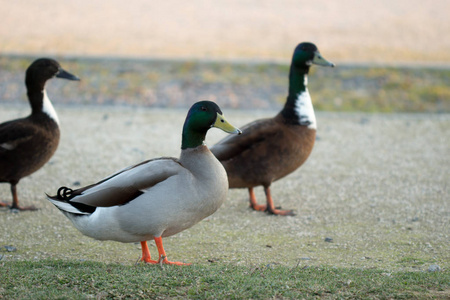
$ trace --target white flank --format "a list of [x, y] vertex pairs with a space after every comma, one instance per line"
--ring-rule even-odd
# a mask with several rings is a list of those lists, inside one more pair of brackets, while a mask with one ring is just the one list
[[50, 100], [47, 95], [45, 88], [43, 91], [44, 95], [43, 104], [43, 112], [45, 113], [59, 125], [59, 120], [55, 110]]
[[299, 119], [299, 123], [302, 124], [308, 124], [308, 128], [313, 129], [317, 129], [317, 126], [316, 119], [311, 99], [311, 98], [307, 88], [305, 91], [298, 94], [295, 107], [297, 115]]

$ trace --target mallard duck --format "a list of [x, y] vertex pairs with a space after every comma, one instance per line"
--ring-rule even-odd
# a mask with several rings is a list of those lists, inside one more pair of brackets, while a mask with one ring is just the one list
[[[226, 137], [211, 148], [212, 153], [218, 158], [227, 171], [230, 188], [248, 188], [249, 193], [250, 207], [258, 211], [266, 211], [271, 214], [282, 215], [293, 215], [293, 210], [282, 210], [275, 208], [270, 189], [272, 182], [284, 177], [300, 167], [306, 160], [310, 154], [314, 145], [317, 125], [312, 103], [307, 87], [307, 75], [312, 64], [330, 67], [334, 67], [333, 63], [329, 62], [323, 58], [314, 44], [305, 42], [298, 45], [295, 49], [290, 67], [288, 96], [284, 108], [273, 118], [257, 120], [242, 127], [243, 135]], [[258, 186], [263, 186], [266, 197], [266, 205], [258, 205], [253, 189]]]
[[[85, 235], [100, 240], [112, 240], [122, 242], [140, 242], [142, 247], [142, 261], [154, 264], [158, 263], [183, 265], [183, 262], [169, 262], [163, 247], [162, 237], [168, 237], [189, 228], [216, 211], [226, 199], [228, 188], [228, 182], [225, 170], [204, 143], [205, 135], [210, 128], [217, 127], [227, 132], [240, 134], [240, 130], [229, 124], [224, 117], [220, 109], [214, 102], [204, 101], [195, 103], [189, 110], [183, 128], [180, 158], [156, 158], [124, 169], [94, 184], [75, 190], [63, 187], [58, 190], [57, 195], [47, 198], [68, 217], [79, 231]], [[154, 238], [159, 253], [158, 260], [152, 260], [146, 241]]]
[[[56, 150], [59, 142], [60, 134], [58, 117], [48, 97], [45, 89], [45, 85], [48, 80], [54, 77], [72, 80], [80, 80], [79, 78], [62, 69], [59, 63], [52, 59], [42, 58], [33, 62], [26, 71], [25, 81], [28, 97], [32, 110], [31, 115], [25, 118], [13, 120], [0, 124], [0, 182], [5, 182], [10, 184], [13, 201], [10, 209], [27, 210], [37, 210], [34, 206], [23, 207], [19, 206], [16, 186], [21, 179], [33, 173], [42, 167], [52, 156]], [[0, 206], [7, 206], [8, 204], [0, 202]]]

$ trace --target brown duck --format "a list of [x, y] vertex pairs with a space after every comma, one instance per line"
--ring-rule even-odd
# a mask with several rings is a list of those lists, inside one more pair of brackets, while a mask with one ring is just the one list
[[[316, 120], [312, 103], [307, 87], [307, 75], [312, 64], [330, 67], [334, 67], [333, 63], [329, 62], [323, 58], [314, 44], [305, 42], [300, 44], [295, 48], [290, 68], [289, 81], [289, 92], [284, 108], [273, 118], [257, 120], [241, 128], [243, 132], [240, 136], [229, 136], [220, 141], [210, 149], [224, 166], [227, 172], [230, 188], [248, 188], [249, 192], [250, 207], [258, 211], [266, 211], [271, 214], [284, 215], [294, 215], [293, 210], [282, 210], [275, 208], [271, 194], [270, 187], [273, 182], [293, 172], [305, 162], [313, 149], [316, 133]], [[267, 205], [258, 205], [253, 188], [260, 185], [264, 187]]]
[[[12, 199], [11, 209], [28, 210], [37, 210], [34, 206], [23, 207], [19, 206], [16, 186], [20, 179], [31, 174], [39, 169], [49, 160], [56, 150], [59, 142], [60, 133], [58, 124], [59, 122], [57, 115], [49, 99], [45, 90], [46, 81], [54, 77], [72, 80], [79, 80], [79, 78], [67, 72], [60, 67], [59, 63], [52, 59], [42, 58], [33, 62], [26, 71], [25, 82], [27, 90], [27, 94], [32, 110], [31, 114], [28, 117], [9, 121], [0, 124], [0, 182], [9, 183], [11, 187]], [[7, 206], [8, 204], [0, 202], [0, 206]]]

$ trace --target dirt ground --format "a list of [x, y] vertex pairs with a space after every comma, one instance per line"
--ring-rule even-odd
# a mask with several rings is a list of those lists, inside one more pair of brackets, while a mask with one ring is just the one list
[[0, 53], [51, 55], [151, 57], [212, 59], [279, 60], [285, 61], [289, 59], [296, 44], [302, 41], [313, 41], [326, 56], [335, 62], [398, 64], [405, 63], [449, 64], [450, 60], [450, 41], [448, 37], [450, 2], [446, 0], [425, 1], [415, 0], [364, 0], [333, 1], [319, 0], [314, 1], [294, 0], [273, 1], [267, 0], [249, 0], [243, 1], [231, 0], [205, 1], [201, 0], [183, 1], [176, 0], [152, 1], [141, 0], [129, 1], [111, 0], [107, 2], [100, 0], [57, 1], [53, 0], [28, 1], [24, 0], [10, 1], [0, 0], [0, 38]]
[[[450, 116], [446, 114], [392, 114], [332, 113], [318, 112], [318, 139], [312, 154], [306, 164], [285, 179], [273, 184], [273, 195], [277, 205], [297, 211], [296, 217], [277, 217], [249, 211], [246, 190], [230, 190], [228, 200], [215, 214], [188, 230], [164, 240], [169, 259], [208, 265], [209, 261], [247, 265], [277, 263], [289, 266], [302, 265], [325, 265], [392, 270], [427, 270], [430, 265], [436, 264], [443, 268], [450, 268], [449, 164]], [[25, 205], [33, 204], [41, 208], [38, 212], [13, 213], [5, 209], [0, 210], [0, 223], [2, 227], [0, 246], [11, 245], [17, 248], [16, 252], [0, 251], [4, 260], [20, 259], [25, 260], [52, 258], [89, 260], [133, 264], [140, 254], [140, 245], [95, 241], [80, 234], [71, 224], [69, 220], [45, 199], [45, 193], [53, 194], [62, 185], [90, 184], [124, 167], [152, 157], [179, 155], [181, 128], [187, 111], [179, 109], [155, 109], [106, 107], [56, 106], [62, 124], [62, 138], [56, 154], [45, 167], [18, 184], [19, 196]], [[225, 114], [230, 122], [239, 126], [257, 118], [273, 115], [276, 111], [258, 111], [226, 110]], [[0, 121], [26, 115], [29, 109], [2, 104], [0, 111]], [[207, 144], [212, 145], [226, 134], [218, 130], [211, 130], [207, 137]], [[0, 200], [10, 200], [9, 185], [0, 184]], [[263, 202], [263, 192], [258, 188], [257, 197]]]
[[[450, 265], [450, 212], [449, 169], [450, 114], [353, 114], [319, 112], [317, 116], [319, 126], [317, 143], [308, 162], [293, 174], [272, 186], [277, 205], [297, 211], [297, 216], [284, 218], [249, 211], [246, 190], [231, 190], [227, 201], [217, 213], [192, 228], [164, 241], [169, 259], [206, 264], [210, 262], [245, 264], [323, 265], [394, 270], [426, 270], [432, 263], [448, 269]], [[247, 0], [243, 1], [152, 1], [138, 0], [125, 2], [117, 0], [38, 1], [0, 1], [0, 54], [25, 54], [53, 56], [84, 56], [261, 60], [289, 61], [296, 43], [308, 40], [316, 43], [324, 56], [336, 63], [398, 64], [402, 63], [448, 65], [450, 61], [450, 41], [448, 37], [450, 2], [445, 0], [427, 1], [407, 0], [292, 1]], [[53, 194], [61, 185], [91, 184], [121, 168], [152, 157], [179, 155], [181, 128], [187, 111], [179, 109], [157, 109], [103, 106], [58, 105], [54, 104], [61, 120], [62, 136], [58, 151], [46, 166], [18, 184], [19, 196], [23, 204], [33, 204], [41, 208], [38, 212], [13, 213], [6, 209], [0, 209], [0, 256], [3, 260], [18, 259], [26, 260], [52, 258], [90, 260], [131, 264], [140, 256], [139, 245], [95, 241], [80, 234], [63, 215], [45, 199], [45, 193]], [[257, 118], [274, 115], [276, 111], [226, 110], [225, 115], [238, 127]], [[13, 105], [0, 103], [0, 122], [23, 116], [29, 112], [28, 104]], [[223, 137], [224, 133], [213, 129], [206, 140], [209, 145]], [[10, 201], [9, 185], [0, 184], [0, 200]], [[4, 245], [13, 245], [18, 251], [6, 252]], [[263, 202], [263, 192], [258, 188], [257, 197]]]

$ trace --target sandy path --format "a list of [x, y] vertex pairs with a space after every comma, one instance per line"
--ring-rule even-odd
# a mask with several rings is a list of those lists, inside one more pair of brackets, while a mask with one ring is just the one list
[[450, 63], [450, 40], [447, 35], [450, 28], [450, 2], [446, 0], [425, 1], [415, 0], [364, 0], [331, 1], [323, 0], [311, 1], [285, 0], [281, 1], [257, 0], [178, 1], [174, 0], [155, 1], [137, 0], [130, 1], [74, 0], [66, 1], [44, 0], [33, 1], [19, 0], [13, 1], [1, 0], [0, 53], [28, 53], [52, 55], [83, 55], [184, 58], [211, 58], [276, 59], [288, 60], [297, 42], [308, 40], [315, 42], [328, 59], [338, 62], [400, 63], [405, 62]]
[[[450, 118], [448, 114], [423, 115], [419, 114], [388, 115], [318, 113], [319, 139], [309, 160], [300, 170], [272, 186], [279, 205], [297, 210], [298, 216], [291, 218], [270, 217], [247, 210], [247, 193], [243, 190], [232, 190], [225, 205], [209, 219], [165, 242], [170, 259], [206, 264], [209, 259], [225, 263], [247, 264], [278, 263], [293, 266], [299, 261], [303, 264], [392, 269], [425, 270], [432, 262], [449, 269], [449, 178], [448, 152]], [[74, 55], [267, 59], [289, 60], [293, 47], [301, 40], [314, 40], [326, 57], [333, 61], [370, 62], [450, 62], [450, 41], [448, 37], [450, 1], [425, 1], [350, 0], [339, 5], [325, 1], [285, 1], [275, 6], [275, 1], [215, 1], [213, 5], [203, 1], [118, 1], [83, 0], [73, 1], [0, 1], [0, 53], [25, 53], [53, 55]], [[5, 259], [41, 259], [46, 258], [81, 259], [132, 264], [139, 255], [139, 247], [134, 245], [94, 241], [79, 234], [65, 217], [44, 199], [44, 192], [53, 193], [60, 185], [89, 184], [123, 167], [151, 157], [179, 154], [180, 132], [186, 111], [101, 107], [57, 107], [62, 125], [62, 139], [58, 151], [47, 166], [20, 183], [19, 194], [25, 204], [35, 204], [43, 209], [35, 213], [11, 213], [5, 210], [0, 211], [3, 233], [0, 237], [0, 245], [14, 245], [19, 251], [5, 254]], [[250, 113], [230, 110], [225, 112], [229, 120], [237, 125], [276, 113], [271, 111]], [[25, 115], [29, 108], [1, 104], [0, 122]], [[10, 200], [8, 185], [1, 184], [0, 195], [1, 200]], [[224, 135], [214, 130], [207, 138], [211, 145]], [[325, 237], [333, 238], [333, 243], [324, 242]]]

